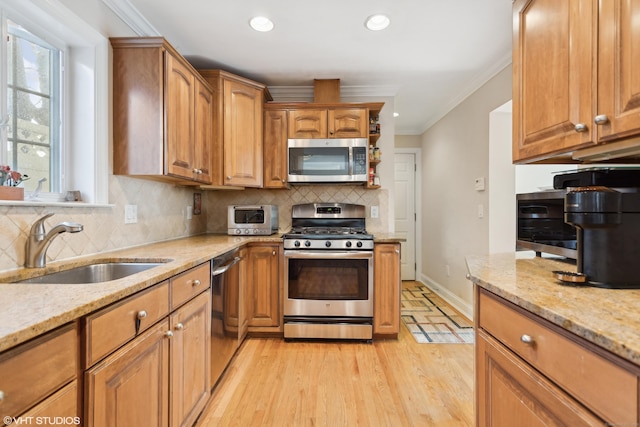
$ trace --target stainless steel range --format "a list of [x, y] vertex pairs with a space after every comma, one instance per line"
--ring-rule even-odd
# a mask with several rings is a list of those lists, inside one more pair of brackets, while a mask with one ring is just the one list
[[373, 297], [373, 237], [365, 230], [365, 207], [361, 205], [334, 203], [298, 204], [292, 207], [292, 230], [283, 236], [285, 265], [284, 335], [286, 339], [296, 338], [343, 339], [372, 339]]

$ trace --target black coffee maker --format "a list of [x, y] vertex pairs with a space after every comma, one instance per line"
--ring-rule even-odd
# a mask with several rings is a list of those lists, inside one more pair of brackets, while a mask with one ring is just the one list
[[586, 276], [586, 282], [593, 286], [609, 288], [632, 289], [640, 289], [640, 187], [611, 188], [603, 186], [589, 186], [570, 188], [565, 197], [565, 222], [577, 227], [577, 270]]

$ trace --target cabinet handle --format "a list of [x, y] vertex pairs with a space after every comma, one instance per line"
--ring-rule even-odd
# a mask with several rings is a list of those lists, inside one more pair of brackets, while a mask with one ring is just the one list
[[531, 345], [535, 342], [533, 337], [527, 334], [523, 334], [520, 338], [521, 342], [525, 343], [523, 344]]
[[609, 122], [608, 116], [606, 115], [598, 115], [594, 118], [594, 122], [598, 125], [603, 125]]
[[170, 338], [174, 336], [174, 333], [173, 332], [169, 330], [170, 331], [166, 331], [164, 335], [166, 338]]
[[227, 180], [231, 180], [232, 179], [231, 176], [227, 176], [226, 178]]
[[272, 251], [272, 255], [275, 256], [276, 255], [276, 251]]
[[184, 329], [184, 325], [182, 323], [178, 323], [175, 325], [175, 329], [178, 330], [182, 330]]
[[192, 281], [192, 286], [199, 286], [201, 283], [201, 281], [197, 279]]
[[148, 314], [147, 313], [145, 310], [142, 310], [137, 313], [137, 318], [141, 320], [142, 319], [146, 318]]
[[5, 396], [5, 395], [4, 391], [0, 390], [0, 402], [2, 402], [4, 400]]
[[579, 123], [575, 125], [575, 131], [579, 133], [586, 132], [588, 129], [585, 123]]

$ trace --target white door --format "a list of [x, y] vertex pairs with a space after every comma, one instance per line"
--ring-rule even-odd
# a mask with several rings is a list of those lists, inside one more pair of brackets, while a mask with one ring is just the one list
[[415, 154], [411, 153], [403, 154], [394, 154], [395, 180], [395, 234], [406, 239], [406, 241], [401, 243], [401, 276], [402, 280], [415, 280], [416, 276], [416, 232], [415, 179]]

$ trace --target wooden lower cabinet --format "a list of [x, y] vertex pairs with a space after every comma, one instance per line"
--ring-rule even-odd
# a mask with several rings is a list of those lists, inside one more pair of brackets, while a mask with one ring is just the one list
[[400, 243], [381, 243], [374, 246], [374, 310], [373, 333], [374, 337], [385, 338], [394, 338], [398, 336], [400, 325], [400, 297], [401, 289], [400, 262]]
[[86, 372], [85, 376], [86, 410], [85, 425], [99, 427], [160, 426], [169, 426], [169, 321], [165, 320], [157, 324]]
[[248, 246], [246, 270], [246, 302], [249, 332], [282, 332], [281, 297], [282, 293], [280, 288], [282, 267], [279, 262], [283, 257], [281, 244], [259, 243]]
[[52, 426], [61, 425], [79, 425], [81, 421], [78, 408], [78, 381], [76, 379], [55, 393], [21, 416], [22, 419], [35, 420], [36, 425]]
[[569, 427], [588, 426], [604, 426], [603, 422], [584, 407], [504, 347], [484, 333], [479, 331], [477, 342], [477, 372], [478, 403], [477, 407], [478, 427], [547, 426], [565, 426]]
[[171, 382], [171, 426], [188, 426], [192, 425], [206, 404], [210, 394], [210, 341], [211, 299], [209, 293], [204, 292], [173, 313], [170, 317], [171, 330], [174, 334], [170, 341], [171, 358], [170, 362]]

